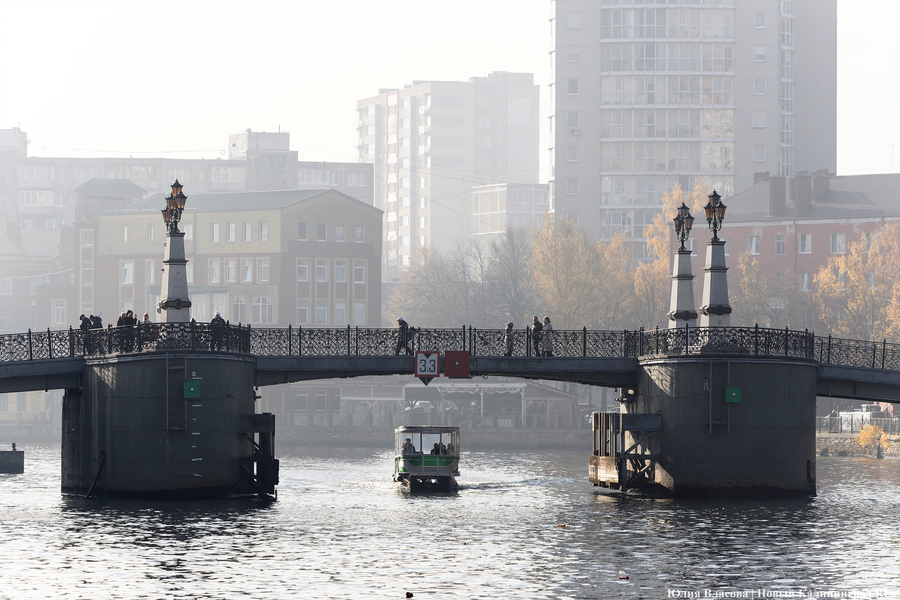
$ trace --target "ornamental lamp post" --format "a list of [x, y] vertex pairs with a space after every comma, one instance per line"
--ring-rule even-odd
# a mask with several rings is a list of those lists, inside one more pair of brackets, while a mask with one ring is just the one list
[[708, 197], [709, 200], [704, 209], [709, 227], [713, 232], [713, 241], [719, 241], [717, 233], [722, 227], [722, 223], [725, 217], [726, 206], [721, 201], [720, 195], [715, 190]]
[[722, 227], [727, 207], [722, 203], [719, 195], [715, 190], [708, 196], [709, 200], [704, 209], [709, 227], [713, 233], [711, 241], [707, 243], [708, 248], [704, 278], [703, 304], [699, 309], [700, 315], [700, 327], [726, 327], [730, 325], [730, 316], [732, 309], [729, 303], [727, 280], [727, 270], [725, 258], [725, 241], [719, 239], [717, 233]]
[[166, 198], [166, 208], [160, 210], [167, 230], [167, 239], [165, 247], [163, 275], [161, 285], [161, 300], [157, 308], [161, 323], [185, 323], [190, 321], [190, 313], [191, 303], [189, 299], [186, 272], [186, 261], [184, 247], [184, 233], [179, 230], [178, 225], [185, 207], [186, 197], [182, 191], [182, 186], [177, 179], [171, 187], [173, 192]]
[[692, 252], [685, 245], [693, 225], [694, 219], [685, 203], [682, 203], [673, 219], [677, 238], [680, 242], [680, 248], [677, 252], [674, 262], [670, 303], [670, 310], [667, 314], [670, 329], [679, 329], [685, 326], [696, 326], [697, 313], [694, 309], [694, 301], [692, 281], [695, 277], [692, 275], [691, 256]]
[[165, 198], [167, 206], [161, 212], [168, 231], [171, 233], [179, 233], [178, 225], [186, 202], [186, 197], [182, 192], [182, 186], [177, 179], [171, 187], [173, 192]]
[[680, 251], [684, 251], [686, 241], [688, 238], [694, 221], [694, 217], [690, 215], [688, 207], [683, 203], [678, 209], [677, 215], [673, 219], [677, 238], [680, 242]]

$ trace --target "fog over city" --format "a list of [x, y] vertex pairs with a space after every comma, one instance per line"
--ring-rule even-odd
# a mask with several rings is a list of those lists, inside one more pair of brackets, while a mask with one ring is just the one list
[[[20, 127], [29, 134], [31, 156], [149, 156], [218, 158], [224, 149], [228, 134], [249, 128], [260, 131], [290, 131], [292, 147], [302, 160], [356, 160], [355, 102], [388, 87], [400, 87], [414, 80], [462, 80], [496, 71], [533, 73], [541, 89], [541, 181], [547, 181], [547, 132], [551, 1], [547, 0], [428, 1], [390, 0], [301, 1], [297, 2], [161, 2], [125, 5], [115, 2], [8, 2], [3, 4], [0, 46], [3, 58], [4, 101], [0, 105], [0, 128]], [[900, 19], [900, 4], [891, 0], [838, 0], [838, 174], [897, 172], [900, 168], [900, 117], [894, 103], [900, 89], [900, 72], [887, 66], [900, 54], [900, 41], [893, 28]]]
[[[895, 335], [887, 318], [850, 319], [842, 308], [854, 292], [828, 285], [829, 264], [862, 243], [881, 264], [893, 265], [891, 220], [899, 219], [900, 118], [892, 103], [900, 91], [900, 74], [881, 65], [900, 55], [900, 42], [889, 29], [900, 17], [900, 5], [886, 0], [709, 0], [683, 3], [570, 0], [508, 0], [432, 2], [334, 0], [327, 2], [172, 2], [122, 6], [117, 3], [10, 3], [2, 7], [5, 98], [0, 107], [0, 220], [3, 224], [0, 332], [77, 325], [81, 314], [103, 313], [114, 325], [125, 311], [162, 319], [164, 224], [158, 212], [176, 179], [188, 198], [183, 218], [192, 319], [207, 323], [219, 312], [226, 320], [258, 326], [393, 326], [402, 314], [415, 326], [526, 327], [536, 314], [553, 314], [561, 328], [669, 327], [678, 308], [670, 304], [673, 217], [680, 204], [698, 220], [684, 247], [691, 250], [695, 305], [705, 303], [703, 207], [715, 191], [729, 208], [721, 236], [728, 265], [735, 325], [795, 326], [868, 339]], [[887, 300], [894, 275], [879, 271], [878, 288]], [[837, 280], [870, 268], [846, 263]]]

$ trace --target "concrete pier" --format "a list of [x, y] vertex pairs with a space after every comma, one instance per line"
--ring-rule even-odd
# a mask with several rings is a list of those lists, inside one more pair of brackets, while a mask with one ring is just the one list
[[24, 473], [24, 451], [19, 450], [15, 450], [15, 444], [13, 444], [13, 450], [0, 450], [0, 473], [11, 474], [17, 474]]
[[159, 352], [154, 354], [88, 359], [81, 388], [67, 390], [63, 400], [62, 493], [114, 497], [216, 497], [273, 492], [277, 477], [277, 463], [272, 456], [275, 419], [255, 414], [255, 363], [252, 357], [228, 354]]
[[[623, 405], [624, 413], [661, 415], [662, 430], [648, 435], [642, 446], [647, 455], [659, 457], [651, 478], [671, 495], [682, 497], [804, 497], [815, 494], [815, 396], [817, 371], [815, 362], [799, 359], [769, 359], [726, 355], [716, 356], [667, 357], [640, 361], [639, 391], [634, 400]], [[626, 434], [626, 448], [643, 436], [639, 431]]]

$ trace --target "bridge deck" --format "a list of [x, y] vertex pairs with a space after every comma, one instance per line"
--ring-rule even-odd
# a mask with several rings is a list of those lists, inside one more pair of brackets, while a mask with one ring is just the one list
[[490, 375], [569, 381], [612, 387], [625, 387], [637, 384], [638, 362], [646, 358], [686, 355], [724, 359], [731, 357], [761, 357], [769, 359], [805, 359], [819, 363], [819, 395], [900, 403], [900, 344], [817, 337], [813, 333], [753, 327], [697, 328], [627, 331], [562, 330], [551, 333], [552, 357], [537, 356], [535, 341], [529, 328], [506, 335], [505, 331], [462, 327], [458, 329], [417, 329], [407, 345], [398, 340], [396, 329], [342, 328], [253, 328], [249, 326], [188, 323], [169, 323], [83, 331], [67, 330], [0, 335], [0, 393], [80, 387], [85, 360], [151, 352], [219, 352], [255, 356], [259, 385], [323, 378], [414, 373], [412, 357], [394, 355], [399, 350], [467, 351], [471, 357], [471, 376]]

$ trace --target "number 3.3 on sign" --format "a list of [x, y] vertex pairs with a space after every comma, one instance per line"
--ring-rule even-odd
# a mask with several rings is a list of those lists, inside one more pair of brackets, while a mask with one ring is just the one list
[[435, 351], [416, 351], [415, 358], [416, 363], [415, 372], [415, 377], [438, 377], [440, 373], [439, 364], [439, 352]]

